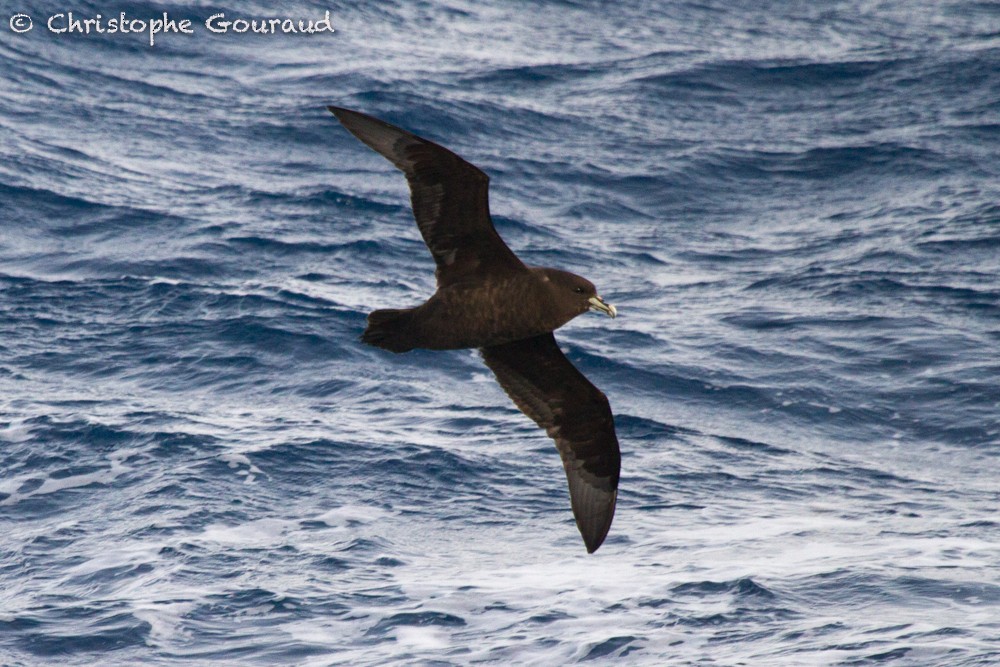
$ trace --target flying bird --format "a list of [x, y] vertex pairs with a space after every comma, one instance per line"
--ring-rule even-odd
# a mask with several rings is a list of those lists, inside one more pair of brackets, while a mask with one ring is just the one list
[[604, 542], [614, 515], [620, 470], [620, 451], [608, 398], [571, 364], [558, 347], [552, 332], [588, 310], [616, 317], [616, 308], [602, 300], [591, 281], [559, 269], [526, 266], [506, 245], [493, 226], [488, 207], [488, 175], [444, 147], [371, 116], [332, 105], [328, 108], [347, 130], [402, 171], [408, 180], [415, 221], [436, 263], [437, 292], [421, 305], [413, 308], [376, 310], [368, 315], [362, 342], [397, 353], [419, 348], [434, 350], [476, 348], [513, 402], [555, 441], [567, 476], [573, 514], [588, 552], [592, 553]]

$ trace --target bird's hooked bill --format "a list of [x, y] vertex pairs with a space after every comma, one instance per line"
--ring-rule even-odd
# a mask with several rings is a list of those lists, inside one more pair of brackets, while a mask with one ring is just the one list
[[590, 307], [589, 310], [596, 312], [602, 312], [614, 319], [617, 315], [617, 311], [615, 306], [608, 304], [598, 296], [589, 298]]

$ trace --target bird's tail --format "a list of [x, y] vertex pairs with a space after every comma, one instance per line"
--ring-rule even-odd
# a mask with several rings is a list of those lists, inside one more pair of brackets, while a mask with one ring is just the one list
[[415, 336], [412, 329], [413, 309], [389, 309], [377, 310], [369, 314], [367, 318], [367, 326], [361, 338], [364, 343], [398, 353], [412, 350], [416, 345]]

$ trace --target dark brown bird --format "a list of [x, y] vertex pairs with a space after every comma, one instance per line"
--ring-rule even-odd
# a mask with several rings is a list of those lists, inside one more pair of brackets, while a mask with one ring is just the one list
[[581, 277], [558, 269], [528, 267], [507, 247], [493, 226], [488, 208], [488, 175], [448, 149], [366, 114], [332, 106], [328, 108], [354, 136], [396, 165], [408, 178], [415, 221], [436, 263], [437, 292], [423, 304], [415, 308], [378, 310], [369, 314], [363, 342], [399, 353], [416, 348], [437, 349], [479, 348], [483, 358], [515, 405], [554, 439], [566, 471], [574, 517], [590, 554], [602, 544], [613, 520], [620, 469], [620, 452], [608, 399], [571, 364], [558, 348], [552, 332], [588, 309], [616, 317], [616, 309], [599, 297], [593, 284]]

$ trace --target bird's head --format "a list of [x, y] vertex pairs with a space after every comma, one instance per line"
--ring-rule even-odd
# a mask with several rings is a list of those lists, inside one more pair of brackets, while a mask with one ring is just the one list
[[588, 311], [602, 312], [613, 318], [617, 316], [617, 312], [614, 306], [607, 303], [599, 296], [593, 283], [582, 277], [572, 273], [555, 269], [545, 268], [538, 270], [544, 283], [548, 286], [554, 302], [559, 313], [564, 316], [566, 321]]

